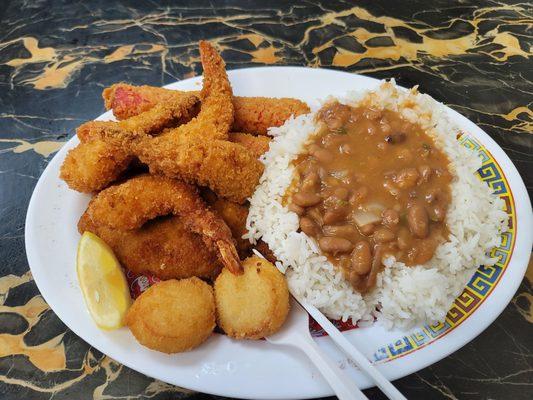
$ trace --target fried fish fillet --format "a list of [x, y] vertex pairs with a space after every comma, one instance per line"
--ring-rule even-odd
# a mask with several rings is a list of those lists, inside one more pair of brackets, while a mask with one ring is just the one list
[[125, 149], [119, 144], [108, 143], [102, 140], [89, 141], [81, 144], [69, 151], [60, 169], [60, 178], [66, 182], [70, 188], [80, 192], [89, 193], [100, 190], [104, 188], [121, 177], [135, 159], [135, 157], [129, 150]]
[[230, 230], [224, 221], [210, 210], [200, 197], [195, 187], [183, 182], [165, 177], [145, 174], [134, 177], [121, 184], [109, 187], [96, 195], [90, 202], [86, 212], [88, 216], [95, 224], [111, 228], [125, 230], [137, 229], [152, 219], [170, 214], [179, 216], [184, 225], [191, 231], [200, 235], [206, 246], [217, 253], [222, 263], [233, 273], [241, 273], [240, 261]]
[[129, 230], [111, 228], [105, 225], [94, 223], [87, 213], [83, 213], [78, 224], [78, 229], [81, 234], [86, 231], [90, 231], [98, 236], [109, 245], [117, 257], [122, 266], [137, 274], [149, 273], [163, 280], [188, 278], [194, 276], [203, 278], [212, 279], [217, 276], [222, 267], [215, 252], [206, 246], [199, 235], [187, 229], [177, 216], [159, 218], [146, 223], [140, 228]]
[[[290, 117], [309, 113], [310, 109], [307, 104], [297, 99], [291, 98], [244, 97], [233, 96], [234, 116], [232, 131], [251, 133], [257, 135], [266, 135], [268, 128], [280, 126]], [[172, 97], [183, 95], [184, 92], [149, 86], [135, 86], [123, 83], [119, 83], [105, 89], [103, 93], [106, 109], [112, 109], [116, 118], [125, 119], [146, 111], [159, 103], [169, 101]], [[199, 92], [190, 92], [196, 94]]]

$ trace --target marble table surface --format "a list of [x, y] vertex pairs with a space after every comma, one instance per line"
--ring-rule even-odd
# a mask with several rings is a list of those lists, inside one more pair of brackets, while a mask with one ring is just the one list
[[[293, 65], [332, 68], [382, 78], [393, 77], [403, 86], [415, 85], [474, 121], [499, 143], [517, 166], [531, 195], [533, 188], [532, 34], [533, 6], [523, 1], [386, 1], [325, 1], [307, 2], [230, 0], [224, 1], [130, 1], [6, 0], [0, 4], [0, 399], [146, 399], [209, 398], [214, 397], [181, 389], [147, 377], [125, 367], [96, 350], [69, 331], [42, 299], [29, 271], [24, 248], [24, 223], [27, 205], [36, 181], [54, 154], [74, 132], [75, 126], [102, 113], [101, 89], [119, 80], [139, 84], [162, 85], [200, 73], [197, 40], [208, 39], [218, 46], [230, 69], [266, 65]], [[440, 362], [396, 382], [409, 399], [533, 399], [533, 270], [531, 263], [526, 278], [502, 315], [474, 341]], [[372, 400], [385, 398], [374, 388], [365, 392]]]

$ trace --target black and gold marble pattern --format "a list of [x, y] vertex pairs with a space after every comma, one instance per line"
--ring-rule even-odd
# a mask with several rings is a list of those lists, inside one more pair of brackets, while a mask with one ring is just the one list
[[[80, 123], [102, 113], [101, 89], [119, 80], [142, 84], [160, 85], [199, 74], [198, 39], [213, 40], [231, 68], [267, 65], [301, 65], [340, 69], [381, 78], [392, 77], [405, 86], [420, 85], [421, 90], [450, 105], [483, 128], [504, 148], [520, 171], [531, 196], [533, 189], [532, 45], [533, 5], [523, 1], [339, 1], [293, 2], [274, 0], [262, 3], [245, 0], [222, 1], [79, 1], [13, 0], [0, 3], [0, 399], [132, 399], [209, 398], [142, 376], [98, 352], [69, 331], [42, 300], [29, 272], [23, 245], [25, 212], [33, 187], [50, 159]], [[411, 399], [531, 399], [533, 379], [533, 265], [506, 311], [477, 339], [441, 362], [398, 381], [399, 388]], [[384, 398], [376, 389], [365, 392], [372, 399]]]

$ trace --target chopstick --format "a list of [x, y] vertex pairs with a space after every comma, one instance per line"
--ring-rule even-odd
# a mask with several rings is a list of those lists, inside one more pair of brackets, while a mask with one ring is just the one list
[[292, 294], [302, 306], [328, 334], [330, 337], [348, 356], [360, 369], [373, 379], [376, 384], [390, 400], [407, 400], [395, 386], [381, 374], [377, 368], [353, 345], [349, 342], [335, 326], [315, 307], [298, 298]]

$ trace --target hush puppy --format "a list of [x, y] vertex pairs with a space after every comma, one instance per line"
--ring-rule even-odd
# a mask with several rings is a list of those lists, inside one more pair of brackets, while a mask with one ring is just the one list
[[174, 353], [188, 351], [203, 343], [213, 332], [215, 325], [215, 304], [212, 287], [198, 278], [194, 277], [189, 279], [177, 280], [169, 280], [158, 283], [148, 289], [139, 296], [130, 308], [126, 317], [126, 323], [139, 343], [151, 349], [166, 353]]
[[242, 263], [244, 273], [236, 276], [225, 268], [217, 278], [214, 285], [218, 324], [225, 332], [229, 336], [236, 339], [258, 339], [275, 333], [283, 325], [289, 310], [289, 292], [285, 278], [270, 262], [253, 255]]

